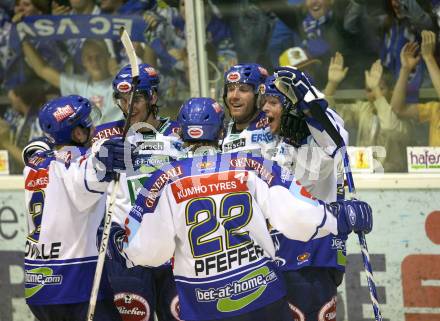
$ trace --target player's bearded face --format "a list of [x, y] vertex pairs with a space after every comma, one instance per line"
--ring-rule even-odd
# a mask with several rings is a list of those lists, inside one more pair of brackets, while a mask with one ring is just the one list
[[255, 110], [255, 96], [253, 86], [248, 84], [236, 83], [234, 84], [228, 84], [226, 88], [227, 92], [226, 97], [226, 101], [230, 114], [234, 121], [238, 123], [242, 123], [250, 120], [254, 116]]
[[262, 109], [266, 114], [267, 118], [268, 117], [271, 133], [275, 134], [279, 133], [281, 121], [282, 107], [282, 105], [278, 97], [272, 96], [263, 96], [262, 99], [261, 103]]

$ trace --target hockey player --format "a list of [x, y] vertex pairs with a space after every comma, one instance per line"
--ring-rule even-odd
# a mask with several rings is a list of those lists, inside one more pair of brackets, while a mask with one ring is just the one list
[[[25, 200], [28, 211], [28, 223], [29, 233], [26, 240], [25, 257], [25, 293], [26, 301], [34, 315], [41, 321], [57, 321], [62, 320], [71, 321], [86, 320], [86, 316], [97, 259], [96, 233], [105, 209], [105, 200], [98, 194], [89, 191], [84, 182], [84, 176], [79, 161], [90, 145], [94, 122], [91, 104], [87, 99], [80, 96], [72, 95], [51, 100], [42, 107], [39, 113], [39, 123], [44, 133], [54, 146], [55, 150], [35, 153], [28, 161], [24, 170], [25, 184]], [[95, 320], [100, 321], [121, 320], [114, 305], [107, 279], [102, 278], [95, 316]], [[96, 157], [107, 164], [112, 164], [113, 170], [124, 168], [124, 162], [119, 160], [123, 153], [123, 145], [120, 141], [104, 142], [101, 147], [109, 151], [108, 157]], [[110, 179], [114, 173], [109, 171], [99, 174]]]
[[[293, 320], [284, 297], [285, 293], [283, 281], [273, 261], [275, 250], [266, 225], [266, 218], [274, 226], [290, 237], [304, 241], [331, 233], [348, 233], [352, 231], [370, 231], [372, 227], [371, 209], [366, 203], [358, 201], [341, 201], [328, 205], [311, 197], [294, 178], [281, 174], [281, 168], [274, 163], [243, 153], [207, 155], [175, 161], [155, 173], [145, 185], [130, 213], [126, 230], [112, 231], [113, 235], [119, 234], [119, 249], [122, 250], [122, 240], [128, 236], [128, 243], [124, 244], [123, 254], [135, 264], [160, 266], [174, 253], [174, 273], [179, 294], [182, 320], [226, 320], [230, 321], [253, 320]], [[182, 105], [178, 119], [181, 126], [183, 140], [190, 145], [216, 148], [223, 129], [222, 123], [224, 114], [220, 105], [210, 98], [193, 98]]]
[[[290, 83], [289, 87], [294, 93], [298, 100], [295, 105], [284, 95], [279, 92], [275, 86], [276, 76], [266, 78], [265, 84], [260, 87], [260, 102], [263, 110], [268, 117], [271, 131], [277, 141], [276, 152], [273, 158], [282, 166], [290, 170], [311, 195], [326, 202], [335, 202], [337, 198], [337, 170], [338, 158], [337, 147], [318, 121], [311, 116], [310, 105], [317, 104], [324, 110], [346, 142], [348, 134], [343, 127], [343, 122], [337, 114], [329, 108], [321, 93], [314, 87], [303, 73], [295, 68], [285, 67], [279, 67], [275, 75], [281, 80]], [[289, 305], [296, 320], [312, 321], [319, 320], [336, 321], [336, 305], [337, 287], [342, 281], [345, 265], [345, 237], [332, 235], [306, 242], [292, 240], [275, 230], [272, 235], [276, 244], [278, 261], [286, 281]], [[291, 84], [293, 79], [298, 86]]]
[[264, 153], [274, 145], [273, 136], [267, 126], [267, 120], [264, 113], [258, 108], [257, 101], [259, 85], [263, 83], [268, 74], [267, 70], [258, 64], [239, 64], [232, 67], [225, 73], [224, 80], [224, 88], [223, 99], [231, 117], [231, 120], [227, 128], [222, 147], [223, 152], [244, 151], [252, 151], [256, 153]]
[[[142, 185], [155, 170], [179, 157], [181, 143], [177, 135], [173, 135], [177, 128], [177, 124], [168, 118], [162, 118], [158, 116], [157, 93], [159, 82], [159, 77], [155, 69], [147, 64], [139, 64], [139, 83], [134, 94], [133, 103], [133, 112], [131, 118], [124, 120], [130, 122], [131, 126], [125, 141], [137, 149], [136, 155], [132, 160], [132, 166], [128, 165], [127, 170], [120, 175], [120, 187], [117, 192], [113, 220], [114, 224], [123, 225], [130, 210]], [[143, 319], [152, 321], [156, 312], [159, 321], [177, 320], [178, 301], [170, 263], [156, 268], [137, 266], [128, 269], [117, 260], [110, 256], [107, 260], [110, 283], [115, 293], [115, 302], [123, 318], [128, 320], [134, 311], [141, 314]], [[125, 66], [118, 72], [113, 81], [114, 99], [123, 113], [127, 118], [129, 97], [132, 90], [131, 66]], [[124, 121], [106, 123], [98, 127], [94, 140], [99, 140], [121, 136]], [[114, 185], [102, 181], [90, 174], [87, 179], [91, 188], [100, 191], [111, 191]], [[87, 169], [92, 170], [93, 163]]]

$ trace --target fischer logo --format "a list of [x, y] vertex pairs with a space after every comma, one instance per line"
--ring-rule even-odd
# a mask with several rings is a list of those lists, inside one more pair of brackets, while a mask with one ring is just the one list
[[150, 316], [150, 308], [148, 303], [146, 299], [136, 294], [132, 293], [124, 292], [115, 294], [114, 301], [116, 306], [123, 321], [148, 321]]
[[239, 81], [241, 77], [239, 72], [232, 72], [227, 75], [227, 81], [232, 82], [237, 82]]
[[187, 130], [188, 135], [192, 138], [196, 138], [194, 139], [200, 138], [204, 134], [203, 130], [201, 126], [189, 126]]
[[130, 91], [132, 87], [131, 83], [127, 82], [128, 81], [124, 81], [120, 83], [117, 86], [118, 91], [124, 93], [130, 92]]
[[75, 113], [75, 112], [71, 106], [69, 105], [65, 105], [67, 106], [57, 108], [57, 109], [53, 114], [53, 115], [57, 122], [60, 122], [67, 118]]

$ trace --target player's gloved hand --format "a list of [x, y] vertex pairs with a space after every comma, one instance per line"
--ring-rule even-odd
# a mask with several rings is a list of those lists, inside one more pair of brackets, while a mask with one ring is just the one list
[[126, 241], [126, 236], [125, 229], [116, 223], [112, 223], [110, 231], [110, 235], [109, 242], [107, 250], [107, 255], [110, 259], [120, 263], [126, 265], [124, 256], [122, 255], [123, 249], [123, 244], [125, 239]]
[[310, 135], [310, 131], [305, 120], [305, 117], [303, 113], [294, 108], [292, 104], [288, 104], [287, 108], [283, 109], [281, 117], [280, 131], [280, 135], [288, 140], [292, 145], [296, 146], [300, 146], [302, 141]]
[[343, 235], [351, 233], [352, 231], [357, 232], [361, 232], [368, 233], [372, 230], [373, 224], [372, 208], [365, 202], [354, 199], [352, 200], [343, 200], [331, 203], [328, 206], [330, 210], [337, 218], [338, 234]]
[[[112, 221], [111, 225], [106, 255], [108, 259], [112, 260], [117, 263], [119, 263], [126, 268], [126, 262], [122, 252], [124, 240], [126, 239], [125, 229], [118, 224]], [[97, 235], [97, 245], [98, 251], [101, 244], [103, 232], [103, 226], [101, 225], [98, 230]]]
[[126, 163], [124, 159], [125, 152], [126, 154], [127, 160], [131, 160], [132, 146], [128, 143], [124, 143], [121, 138], [115, 138], [106, 140], [93, 148], [98, 150], [95, 151], [95, 156], [93, 159], [93, 166], [97, 172], [97, 176], [100, 181], [104, 181], [108, 182], [114, 179], [116, 171], [122, 171], [126, 169]]
[[300, 111], [304, 110], [308, 108], [307, 103], [316, 100], [325, 98], [324, 96], [316, 87], [312, 85], [308, 77], [301, 71], [295, 67], [289, 66], [275, 68], [276, 69], [274, 74], [276, 79], [275, 84], [278, 90], [282, 93], [291, 101], [293, 105], [297, 105], [297, 107]]
[[54, 148], [54, 144], [45, 136], [41, 136], [43, 137], [39, 137], [35, 138], [28, 142], [28, 144], [23, 148], [22, 155], [22, 159], [24, 163], [24, 164], [30, 166], [29, 161], [33, 155], [38, 152], [51, 153]]

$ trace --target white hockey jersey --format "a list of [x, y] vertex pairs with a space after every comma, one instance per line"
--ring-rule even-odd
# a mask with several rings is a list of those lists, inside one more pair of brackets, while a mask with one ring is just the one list
[[[44, 153], [37, 153], [31, 158], [24, 170], [25, 184], [25, 200], [28, 211], [28, 223], [29, 233], [26, 240], [25, 257], [25, 295], [27, 303], [33, 305], [66, 304], [89, 301], [97, 260], [96, 233], [105, 210], [105, 199], [101, 193], [94, 193], [89, 191], [84, 179], [84, 171], [80, 169], [80, 160], [86, 150], [73, 147], [66, 147], [50, 154]], [[101, 294], [109, 288], [104, 277], [100, 290]], [[110, 297], [111, 293], [105, 293]]]
[[[299, 182], [315, 197], [329, 203], [337, 201], [337, 188], [343, 188], [343, 174], [341, 166], [341, 155], [331, 137], [312, 119], [307, 119], [307, 124], [311, 134], [301, 147], [292, 146], [279, 137], [275, 137], [277, 141], [276, 153], [272, 159], [295, 175]], [[329, 235], [325, 237], [305, 242], [290, 239], [275, 229], [270, 231], [277, 249], [277, 260], [281, 270], [296, 270], [307, 266], [328, 267], [344, 270], [346, 259], [345, 236]], [[344, 123], [338, 114], [329, 108], [325, 112], [344, 140], [345, 144], [348, 144], [348, 134], [344, 127]]]
[[223, 153], [242, 152], [246, 152], [251, 153], [255, 156], [261, 156], [272, 155], [275, 149], [276, 141], [270, 131], [268, 125], [268, 121], [264, 112], [260, 112], [253, 121], [249, 124], [247, 128], [238, 132], [234, 130], [235, 124], [231, 121], [228, 125], [226, 135], [222, 143], [222, 149]]
[[[173, 135], [179, 125], [175, 122], [163, 117], [162, 123], [157, 132], [151, 132], [143, 134], [138, 132], [133, 133], [129, 132], [126, 139], [131, 145], [135, 146], [139, 156], [132, 160], [133, 168], [127, 168], [126, 172], [120, 173], [119, 189], [116, 193], [116, 199], [114, 209], [113, 221], [120, 225], [123, 225], [142, 185], [151, 174], [165, 165], [181, 156], [181, 142], [177, 135]], [[97, 127], [95, 137], [95, 142], [104, 139], [116, 137], [121, 137], [124, 124], [124, 121], [119, 121], [101, 125]], [[87, 181], [91, 189], [101, 192], [107, 191], [110, 194], [114, 187], [114, 182], [109, 183], [105, 182], [99, 182], [96, 175], [88, 175]], [[86, 170], [93, 174], [92, 162], [90, 162]]]
[[174, 255], [174, 273], [179, 296], [182, 319], [196, 320], [224, 318], [242, 314], [262, 307], [285, 296], [283, 281], [271, 259], [275, 254], [275, 249], [267, 228], [266, 220], [288, 236], [304, 241], [337, 232], [336, 218], [326, 211], [324, 204], [311, 197], [303, 187], [273, 162], [243, 154], [233, 153], [186, 159], [174, 162], [153, 174], [139, 195], [131, 211], [126, 229], [129, 243], [124, 245], [124, 254], [136, 265], [159, 266]]
[[[326, 202], [336, 202], [338, 169], [342, 159], [336, 145], [330, 136], [319, 125], [314, 123], [311, 119], [307, 119], [307, 124], [311, 134], [301, 147], [296, 147], [289, 144], [279, 137], [275, 136], [276, 146], [275, 155], [271, 158], [280, 165], [292, 171], [299, 182], [315, 197]], [[345, 143], [348, 144], [348, 133], [344, 128], [344, 123], [341, 117], [331, 109], [327, 108], [326, 113], [330, 120], [341, 135]]]

